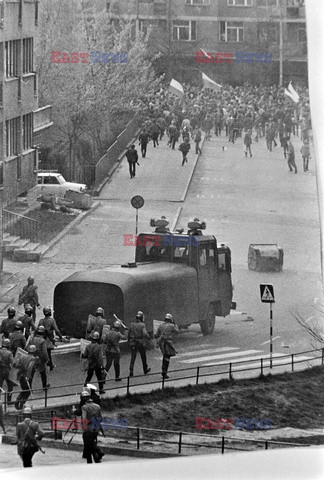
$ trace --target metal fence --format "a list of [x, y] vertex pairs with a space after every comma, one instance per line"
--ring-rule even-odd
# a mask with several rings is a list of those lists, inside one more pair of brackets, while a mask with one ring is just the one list
[[[139, 450], [152, 447], [154, 441], [156, 446], [162, 445], [171, 449], [166, 453], [175, 454], [183, 454], [185, 449], [211, 449], [219, 452], [223, 454], [227, 451], [250, 451], [257, 448], [268, 449], [272, 446], [288, 447], [309, 446], [309, 444], [304, 444], [272, 440], [239, 438], [235, 437], [213, 434], [190, 432], [176, 430], [154, 429], [145, 427], [131, 426], [115, 427], [113, 426], [102, 429], [103, 437], [109, 439], [111, 445], [118, 445], [119, 442], [126, 442], [131, 447]], [[80, 421], [76, 422], [76, 417], [69, 419], [64, 419], [69, 426], [60, 425], [61, 418], [57, 416], [56, 410], [37, 412], [33, 415], [33, 419], [39, 422], [43, 430], [48, 434], [52, 434], [55, 440], [60, 440], [68, 447], [76, 437], [79, 444], [82, 441], [80, 437], [86, 427], [81, 428]], [[23, 420], [23, 414], [15, 414], [16, 420], [16, 424]], [[65, 435], [70, 434], [70, 439]], [[51, 418], [47, 417], [50, 412]]]
[[[217, 364], [180, 369], [170, 370], [169, 375], [169, 379], [161, 378], [160, 372], [152, 373], [131, 377], [123, 377], [124, 384], [115, 385], [115, 381], [112, 379], [107, 380], [105, 387], [106, 392], [111, 392], [117, 395], [124, 394], [127, 396], [131, 394], [131, 389], [138, 387], [143, 388], [134, 393], [149, 393], [153, 386], [163, 389], [167, 386], [183, 386], [191, 384], [198, 385], [200, 380], [213, 377], [213, 380], [218, 381], [220, 376], [232, 380], [236, 376], [246, 372], [254, 372], [255, 376], [264, 374], [266, 370], [271, 373], [276, 369], [283, 366], [289, 366], [292, 372], [295, 370], [296, 366], [307, 363], [309, 367], [313, 366], [315, 361], [320, 365], [324, 365], [324, 348], [320, 348], [298, 353], [284, 355], [276, 359], [281, 361], [273, 364], [270, 370], [270, 357], [257, 358], [253, 360], [230, 362], [222, 364]], [[71, 384], [55, 386], [49, 389], [33, 389], [33, 402], [40, 401], [46, 407], [58, 405], [58, 400], [66, 401], [69, 397], [71, 402], [77, 398], [84, 384]], [[4, 410], [7, 411], [8, 401], [5, 393], [4, 402]], [[312, 354], [311, 358], [299, 358], [307, 354]], [[255, 363], [255, 366], [248, 366], [245, 364]]]
[[40, 226], [38, 221], [30, 218], [23, 215], [11, 212], [3, 208], [3, 233], [8, 233], [14, 236], [18, 236], [22, 239], [28, 239], [34, 242], [38, 242], [39, 234], [39, 230]]

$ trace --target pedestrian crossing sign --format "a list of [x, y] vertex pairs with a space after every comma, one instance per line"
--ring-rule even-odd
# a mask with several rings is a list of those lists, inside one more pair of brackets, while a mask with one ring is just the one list
[[261, 298], [261, 302], [268, 303], [275, 303], [274, 292], [274, 288], [272, 284], [260, 284], [260, 290]]

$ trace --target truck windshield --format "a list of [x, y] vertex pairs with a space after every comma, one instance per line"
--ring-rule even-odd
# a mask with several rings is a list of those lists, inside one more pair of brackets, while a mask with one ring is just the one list
[[137, 237], [136, 258], [136, 262], [145, 262], [149, 261], [164, 262], [172, 262], [170, 261], [188, 263], [189, 255], [189, 250], [188, 239], [179, 237], [175, 237], [169, 234], [170, 235], [140, 235]]

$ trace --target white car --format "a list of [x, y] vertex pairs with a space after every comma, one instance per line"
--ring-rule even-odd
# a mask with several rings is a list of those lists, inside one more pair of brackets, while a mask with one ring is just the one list
[[86, 191], [86, 185], [72, 182], [67, 182], [61, 174], [56, 172], [38, 172], [38, 186], [40, 187], [42, 194], [46, 194], [64, 197], [67, 190], [71, 190], [83, 193]]

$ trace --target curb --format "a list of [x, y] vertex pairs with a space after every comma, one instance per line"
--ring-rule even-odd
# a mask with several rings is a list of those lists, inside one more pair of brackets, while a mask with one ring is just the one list
[[51, 250], [69, 231], [69, 230], [73, 228], [78, 224], [87, 216], [91, 213], [92, 213], [100, 206], [100, 202], [98, 201], [88, 210], [78, 215], [76, 219], [74, 220], [61, 231], [52, 241], [47, 244], [43, 245], [46, 247], [42, 253], [41, 258]]

